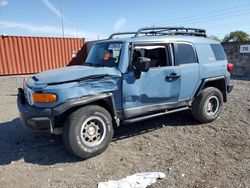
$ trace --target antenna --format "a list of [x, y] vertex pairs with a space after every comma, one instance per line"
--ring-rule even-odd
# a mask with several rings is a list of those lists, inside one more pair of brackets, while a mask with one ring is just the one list
[[63, 9], [63, 0], [61, 0], [61, 17], [62, 31], [62, 36], [64, 39], [64, 22]]

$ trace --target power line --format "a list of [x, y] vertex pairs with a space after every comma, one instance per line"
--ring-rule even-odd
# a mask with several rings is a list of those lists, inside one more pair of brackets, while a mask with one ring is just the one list
[[[212, 33], [212, 35], [225, 35], [230, 33], [231, 31], [229, 32], [222, 32], [216, 33]], [[250, 30], [246, 30], [248, 31], [244, 31], [242, 32], [250, 33]], [[233, 31], [232, 32], [237, 31], [235, 30]]]
[[[233, 10], [243, 7], [249, 6], [250, 4], [250, 3], [246, 3], [248, 4], [239, 5], [241, 6], [236, 6], [224, 9], [220, 9], [213, 11], [208, 12], [200, 14], [190, 15], [192, 16], [179, 17], [175, 19], [174, 19], [175, 21], [179, 20], [183, 20], [193, 18], [195, 18], [199, 16], [206, 16], [211, 14], [215, 14], [219, 12], [221, 13], [223, 12], [227, 12], [229, 10]], [[158, 24], [161, 23], [165, 23], [169, 21], [173, 21], [174, 20], [172, 19], [168, 19], [164, 20], [156, 22], [149, 24], [148, 25]], [[239, 9], [238, 11], [240, 11]]]
[[[237, 17], [241, 16], [248, 15], [250, 14], [250, 7], [248, 7], [250, 4], [248, 4], [250, 3], [239, 6], [225, 9], [221, 9], [216, 11], [199, 14], [187, 17], [180, 17], [176, 19], [167, 19], [170, 21], [161, 23], [168, 23], [169, 25], [181, 23], [185, 22], [185, 25], [190, 24], [202, 23], [207, 22], [220, 20], [227, 19], [230, 17]], [[223, 33], [212, 33], [215, 34], [220, 34], [220, 35], [224, 34], [228, 34], [230, 32], [227, 32]], [[215, 27], [217, 26], [213, 26], [211, 27]], [[243, 7], [245, 8], [240, 8]], [[246, 7], [247, 5], [247, 9]]]
[[222, 23], [224, 24], [216, 24], [212, 23], [210, 24], [206, 24], [206, 26], [214, 27], [219, 28], [219, 27], [232, 26], [241, 26], [243, 24], [249, 24], [249, 20], [245, 20], [242, 22], [243, 21], [238, 22], [240, 21], [235, 22], [231, 22], [226, 24]]
[[[193, 23], [191, 19], [189, 22], [185, 22], [185, 25], [194, 24], [207, 22], [217, 20], [215, 21], [219, 20], [226, 19], [229, 17], [236, 17], [240, 16], [249, 15], [250, 13], [250, 12], [243, 12], [242, 14], [242, 12], [238, 14], [233, 13], [235, 14], [229, 13], [231, 14], [222, 14], [219, 16], [218, 14], [215, 18], [215, 16], [211, 16], [206, 18], [199, 19], [199, 18], [195, 20], [193, 20]], [[171, 22], [173, 23], [168, 23], [168, 25], [178, 24], [181, 22]], [[207, 19], [208, 18], [210, 19]], [[182, 25], [183, 27], [183, 24]]]
[[250, 13], [250, 12], [246, 12], [246, 13], [235, 14], [225, 15], [226, 16], [213, 17], [209, 19], [199, 20], [192, 22], [184, 23], [187, 24], [194, 24], [208, 22], [213, 20], [214, 22], [214, 18], [216, 22], [218, 20], [227, 19], [230, 15], [232, 18], [232, 16], [236, 17], [240, 16], [249, 15]]
[[[201, 20], [208, 20], [209, 17], [210, 18], [215, 18], [217, 19], [221, 17], [222, 15], [222, 17], [229, 16], [235, 16], [236, 14], [236, 17], [239, 13], [240, 11], [240, 15], [243, 13], [249, 13], [250, 11], [250, 9], [242, 9], [244, 10], [233, 11], [225, 13], [217, 13], [217, 14], [200, 17], [193, 19], [195, 18], [191, 19], [188, 19], [181, 21], [172, 20], [172, 22], [164, 22], [170, 24], [182, 23], [184, 22], [188, 23], [192, 22], [191, 23]], [[210, 20], [212, 19], [209, 19]]]

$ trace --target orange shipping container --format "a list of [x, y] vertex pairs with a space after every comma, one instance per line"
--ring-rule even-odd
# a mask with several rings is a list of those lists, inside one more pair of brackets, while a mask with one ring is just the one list
[[86, 52], [84, 43], [84, 39], [76, 38], [65, 38], [43, 37], [33, 37], [11, 36], [0, 36], [0, 75], [30, 74], [52, 69], [66, 66], [79, 64], [83, 63], [86, 57]]

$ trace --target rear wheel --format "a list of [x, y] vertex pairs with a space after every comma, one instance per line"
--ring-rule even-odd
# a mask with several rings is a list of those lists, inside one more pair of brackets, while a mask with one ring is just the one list
[[195, 119], [200, 122], [205, 123], [211, 122], [218, 118], [219, 115], [221, 110], [223, 101], [223, 97], [221, 91], [216, 88], [212, 87], [208, 87], [208, 88], [203, 89], [199, 95], [194, 101], [192, 105], [192, 114]]
[[99, 106], [95, 105], [89, 105], [91, 106], [86, 106], [72, 113], [67, 119], [64, 125], [63, 138], [65, 144], [70, 151], [75, 155], [82, 158], [89, 158], [97, 155], [104, 151], [107, 147], [111, 140], [113, 135], [113, 129], [111, 116], [107, 110]]

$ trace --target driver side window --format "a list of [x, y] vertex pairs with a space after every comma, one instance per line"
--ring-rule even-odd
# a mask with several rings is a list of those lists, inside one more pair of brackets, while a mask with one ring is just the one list
[[158, 67], [171, 66], [170, 59], [169, 61], [168, 45], [164, 44], [147, 44], [149, 45], [141, 44], [137, 44], [139, 45], [135, 45], [132, 52], [132, 61], [137, 61], [135, 60], [139, 57], [143, 57], [148, 58], [151, 60], [150, 63], [150, 68]]

